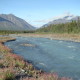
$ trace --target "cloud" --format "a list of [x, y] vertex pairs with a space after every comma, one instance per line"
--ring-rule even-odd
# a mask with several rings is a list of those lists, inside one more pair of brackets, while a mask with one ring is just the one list
[[46, 23], [52, 20], [53, 19], [46, 19], [42, 20], [37, 20], [33, 22], [45, 23]]
[[54, 20], [62, 18], [66, 16], [75, 16], [69, 13], [71, 12], [65, 12], [65, 13], [58, 16], [55, 16], [52, 18], [41, 20], [37, 20], [33, 22], [42, 23], [47, 23]]
[[44, 24], [48, 24], [47, 23], [52, 21], [58, 19], [62, 18], [66, 16], [75, 16], [73, 15], [69, 12], [64, 12], [64, 13], [58, 16], [52, 16], [54, 17], [47, 19], [37, 20], [33, 21], [29, 20], [27, 21], [34, 26], [39, 28], [40, 27], [44, 25]]
[[35, 23], [34, 25], [33, 23], [33, 26], [38, 28], [44, 25], [44, 24]]

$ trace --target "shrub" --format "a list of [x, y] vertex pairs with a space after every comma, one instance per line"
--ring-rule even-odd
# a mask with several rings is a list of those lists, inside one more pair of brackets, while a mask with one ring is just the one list
[[9, 71], [8, 70], [5, 74], [4, 80], [15, 80], [15, 76], [13, 72]]
[[0, 68], [3, 68], [4, 66], [4, 64], [2, 63], [0, 63]]
[[18, 67], [23, 68], [25, 65], [24, 61], [16, 61], [15, 66], [16, 67]]

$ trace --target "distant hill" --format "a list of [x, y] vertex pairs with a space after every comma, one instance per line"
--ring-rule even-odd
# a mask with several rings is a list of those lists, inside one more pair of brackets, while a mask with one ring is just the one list
[[53, 17], [53, 20], [48, 22], [48, 23], [42, 26], [42, 27], [46, 27], [52, 24], [58, 24], [67, 23], [73, 21], [77, 21], [78, 19], [79, 17], [80, 19], [80, 16], [76, 16], [69, 14], [71, 15], [66, 14], [68, 15], [65, 15], [55, 19]]
[[73, 33], [71, 34], [75, 33], [79, 33], [80, 35], [80, 20], [79, 16], [77, 21], [77, 17], [75, 18], [74, 19], [74, 20], [70, 22], [64, 23], [60, 24], [62, 23], [56, 24], [51, 24], [45, 27], [45, 26], [40, 28], [36, 30], [36, 32], [43, 33]]
[[15, 30], [13, 31], [17, 30], [16, 31], [29, 30], [34, 30], [36, 28], [32, 26], [24, 20], [20, 18], [15, 16], [16, 15], [10, 14], [0, 14], [0, 30]]

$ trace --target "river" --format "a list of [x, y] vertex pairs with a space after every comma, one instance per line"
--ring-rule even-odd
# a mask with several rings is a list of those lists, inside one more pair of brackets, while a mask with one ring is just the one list
[[[13, 52], [21, 56], [23, 56], [23, 58], [27, 60], [33, 64], [34, 66], [35, 67], [43, 70], [47, 72], [54, 72], [58, 73], [59, 76], [71, 77], [75, 79], [75, 80], [79, 80], [80, 78], [80, 43], [68, 41], [56, 40], [51, 40], [47, 38], [40, 38], [26, 37], [28, 38], [22, 37], [16, 37], [16, 41], [6, 42], [5, 45], [6, 45], [13, 50]], [[33, 46], [27, 46], [23, 44], [30, 44]]]

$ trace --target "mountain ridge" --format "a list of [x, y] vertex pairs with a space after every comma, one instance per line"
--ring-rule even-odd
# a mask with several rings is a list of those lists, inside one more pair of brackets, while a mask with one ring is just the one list
[[34, 30], [36, 28], [34, 27], [28, 23], [24, 20], [12, 14], [0, 14], [0, 30], [21, 30], [19, 31], [24, 30]]
[[52, 24], [58, 24], [67, 23], [73, 21], [77, 21], [80, 17], [80, 16], [75, 16], [70, 14], [66, 14], [66, 15], [60, 17], [52, 18], [54, 19], [50, 21], [42, 26], [42, 27], [46, 27]]

